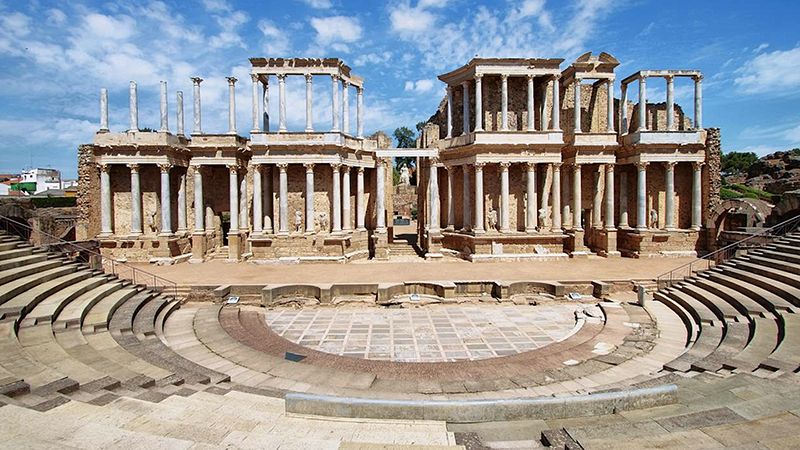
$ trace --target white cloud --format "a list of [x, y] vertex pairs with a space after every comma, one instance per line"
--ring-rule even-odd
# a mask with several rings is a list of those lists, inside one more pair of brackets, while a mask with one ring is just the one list
[[298, 0], [315, 9], [328, 9], [333, 6], [331, 0]]
[[16, 36], [27, 36], [30, 32], [30, 26], [31, 20], [27, 15], [17, 12], [3, 16], [0, 20], [3, 29], [7, 30], [7, 32]]
[[54, 8], [47, 11], [46, 14], [47, 19], [51, 24], [56, 25], [61, 25], [65, 22], [67, 18], [66, 14], [62, 11]]
[[392, 53], [387, 51], [382, 52], [364, 53], [357, 56], [353, 62], [354, 66], [358, 66], [379, 65], [381, 64], [386, 65], [391, 63], [392, 57]]
[[748, 61], [736, 71], [737, 75], [734, 82], [741, 92], [748, 94], [772, 94], [778, 96], [796, 95], [800, 84], [800, 46], [787, 50], [778, 50], [759, 54]]
[[310, 22], [317, 34], [316, 39], [317, 44], [323, 47], [335, 43], [351, 43], [359, 40], [362, 36], [363, 30], [357, 18], [342, 16], [333, 16], [322, 18], [312, 18]]
[[270, 57], [274, 56], [278, 57], [287, 55], [290, 51], [289, 33], [284, 30], [282, 30], [271, 21], [263, 19], [258, 22], [258, 27], [262, 34], [263, 38], [262, 48], [266, 56]]
[[403, 89], [407, 92], [413, 92], [418, 94], [427, 93], [433, 90], [436, 85], [436, 80], [430, 79], [423, 79], [415, 81], [406, 81]]
[[416, 7], [411, 7], [409, 3], [400, 4], [390, 12], [390, 19], [392, 30], [402, 35], [411, 36], [417, 33], [428, 32], [432, 31], [436, 21], [436, 15], [426, 10], [424, 5], [419, 5]]

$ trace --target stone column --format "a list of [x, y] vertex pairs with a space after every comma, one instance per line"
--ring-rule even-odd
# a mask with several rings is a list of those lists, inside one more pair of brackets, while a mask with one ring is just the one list
[[551, 190], [552, 196], [552, 221], [551, 232], [561, 232], [562, 225], [561, 206], [561, 181], [560, 168], [563, 163], [552, 163], [552, 172], [553, 174]]
[[129, 88], [129, 117], [130, 121], [129, 132], [134, 132], [139, 131], [138, 124], [138, 104], [137, 85], [135, 81], [131, 81]]
[[447, 188], [447, 201], [448, 205], [447, 222], [447, 230], [455, 230], [455, 205], [453, 199], [454, 183], [455, 183], [453, 171], [455, 170], [455, 166], [450, 166], [446, 168], [446, 172], [448, 181]]
[[581, 78], [576, 77], [573, 84], [574, 88], [574, 133], [581, 133], [581, 90]]
[[382, 233], [386, 231], [385, 202], [385, 174], [386, 166], [388, 166], [389, 162], [386, 158], [381, 158], [377, 161], [376, 176], [377, 177], [376, 184], [376, 217], [377, 221], [376, 228], [377, 232]]
[[553, 81], [551, 80], [547, 81], [544, 89], [543, 98], [538, 107], [539, 115], [539, 123], [538, 130], [544, 131], [548, 129], [548, 125], [550, 118], [547, 112], [546, 108], [546, 104], [547, 92], [552, 92], [552, 85]]
[[263, 79], [262, 87], [263, 103], [263, 128], [265, 132], [270, 132], [269, 109], [269, 76], [265, 75]]
[[193, 84], [193, 129], [192, 134], [197, 135], [202, 134], [201, 121], [201, 106], [200, 85], [203, 79], [199, 77], [191, 77]]
[[363, 137], [364, 128], [363, 113], [364, 115], [363, 96], [363, 87], [359, 86], [357, 88], [357, 137]]
[[108, 92], [106, 88], [101, 88], [100, 93], [100, 125], [99, 132], [104, 133], [109, 131], [108, 120]]
[[252, 126], [251, 133], [255, 133], [260, 132], [260, 115], [261, 117], [260, 109], [259, 86], [259, 78], [257, 74], [251, 74], [252, 86], [252, 103], [251, 107], [252, 111]]
[[106, 164], [99, 165], [100, 171], [101, 224], [100, 236], [108, 236], [113, 233], [112, 224], [112, 198], [110, 176], [110, 166]]
[[309, 73], [304, 75], [305, 81], [305, 115], [306, 121], [305, 128], [305, 132], [313, 132], [313, 111], [312, 107], [313, 101], [313, 75]]
[[428, 161], [430, 162], [429, 171], [429, 184], [428, 188], [429, 198], [429, 220], [428, 224], [430, 232], [439, 232], [440, 228], [440, 203], [438, 183], [438, 158], [432, 158]]
[[475, 178], [475, 185], [474, 208], [475, 211], [473, 227], [475, 233], [478, 234], [485, 233], [485, 229], [484, 225], [485, 221], [484, 212], [483, 177], [483, 168], [486, 164], [483, 162], [477, 162], [474, 164]]
[[501, 74], [501, 130], [504, 131], [508, 130], [508, 74]]
[[346, 80], [342, 80], [342, 130], [344, 134], [350, 134], [350, 124], [349, 101], [349, 87], [350, 83]]
[[553, 103], [552, 107], [551, 122], [551, 130], [556, 131], [560, 131], [560, 94], [559, 75], [554, 75], [553, 78], [552, 89]]
[[332, 172], [332, 228], [332, 232], [336, 233], [342, 231], [341, 222], [341, 199], [340, 172], [341, 164], [336, 163], [331, 164]]
[[261, 235], [263, 232], [263, 189], [262, 182], [263, 178], [262, 171], [262, 164], [253, 164], [253, 235]]
[[527, 170], [526, 187], [526, 232], [531, 233], [537, 231], [538, 225], [538, 216], [537, 211], [538, 199], [536, 175], [536, 164], [529, 161], [526, 165]]
[[184, 100], [182, 91], [176, 91], [177, 113], [176, 117], [177, 123], [177, 136], [185, 136], [184, 106]]
[[527, 112], [528, 116], [527, 121], [527, 132], [535, 131], [535, 108], [534, 75], [527, 75]]
[[339, 75], [331, 75], [332, 83], [332, 123], [331, 132], [340, 132], [339, 115], [339, 89], [338, 85]]
[[178, 209], [177, 214], [177, 232], [184, 235], [187, 231], [187, 222], [186, 211], [187, 207], [186, 190], [186, 173], [182, 172], [179, 176], [179, 181], [177, 201], [177, 205]]
[[607, 131], [611, 133], [615, 132], [614, 119], [614, 79], [607, 79]]
[[646, 77], [640, 74], [639, 81], [639, 124], [638, 131], [647, 131], [646, 112]]
[[279, 168], [279, 234], [284, 235], [288, 234], [289, 230], [288, 217], [288, 177], [287, 175], [288, 163], [279, 163], [275, 165]]
[[612, 232], [615, 228], [614, 201], [614, 164], [605, 164], [605, 221], [605, 229]]
[[674, 115], [674, 78], [671, 74], [666, 77], [666, 103], [667, 125], [667, 130], [671, 131], [675, 130]]
[[602, 199], [603, 201], [602, 192], [603, 182], [602, 178], [603, 172], [603, 165], [599, 164], [594, 174], [593, 200], [592, 209], [592, 228], [598, 230], [603, 228], [602, 211]]
[[469, 82], [465, 80], [462, 84], [463, 96], [462, 100], [463, 122], [463, 128], [462, 135], [465, 135], [470, 132], [469, 127], [469, 117], [470, 113], [469, 98]]
[[229, 235], [238, 234], [240, 222], [239, 221], [239, 191], [238, 166], [234, 164], [227, 166], [229, 170], [229, 199], [230, 221]]
[[642, 230], [647, 230], [648, 226], [647, 207], [647, 195], [646, 172], [648, 164], [647, 162], [637, 162], [636, 165], [638, 171], [637, 184], [637, 229]]
[[692, 162], [693, 167], [692, 190], [691, 228], [695, 230], [701, 230], [702, 211], [701, 207], [702, 197], [702, 170], [703, 162]]
[[160, 81], [160, 132], [169, 132], [168, 121], [168, 112], [167, 85], [166, 81]]
[[348, 166], [342, 166], [342, 227], [343, 231], [352, 231], [351, 211], [350, 190], [350, 172], [351, 168]]
[[447, 101], [447, 133], [446, 138], [448, 139], [452, 138], [453, 122], [452, 108], [453, 96], [452, 87], [448, 85], [446, 89]]
[[509, 172], [510, 162], [500, 162], [501, 176], [501, 191], [500, 214], [501, 212], [500, 229], [501, 232], [510, 232], [509, 196]]
[[628, 191], [627, 172], [621, 169], [619, 187], [620, 185], [620, 209], [619, 226], [622, 228], [629, 228], [628, 196]]
[[573, 186], [572, 190], [573, 200], [573, 230], [579, 231], [583, 231], [582, 220], [582, 179], [581, 164], [573, 164]]
[[239, 198], [239, 227], [240, 231], [245, 232], [249, 231], [250, 227], [249, 218], [249, 212], [247, 190], [247, 167], [242, 167], [240, 179]]
[[204, 218], [205, 216], [203, 194], [203, 185], [202, 170], [201, 166], [193, 166], [194, 178], [194, 213], [195, 221], [194, 234], [203, 234], [205, 231]]
[[570, 211], [571, 211], [570, 200], [571, 198], [569, 172], [565, 172], [564, 176], [562, 176], [561, 190], [562, 220], [562, 229], [573, 229]]
[[357, 167], [357, 211], [356, 222], [357, 230], [362, 231], [366, 230], [365, 225], [366, 204], [364, 198], [364, 167]]
[[[273, 192], [273, 169], [270, 167], [264, 178], [264, 193], [265, 191], [263, 206], [264, 216], [264, 233], [269, 234], [273, 234], [275, 227], [274, 223]], [[266, 165], [263, 169], [267, 169]]]
[[228, 112], [228, 117], [229, 127], [228, 134], [237, 134], [236, 125], [236, 118], [235, 95], [235, 84], [237, 80], [236, 77], [225, 77], [228, 82], [229, 99]]
[[694, 77], [694, 129], [702, 129], [702, 79], [703, 79], [702, 75]]
[[675, 215], [675, 206], [674, 202], [675, 198], [674, 187], [674, 169], [677, 162], [669, 161], [671, 162], [664, 162], [665, 168], [665, 229], [670, 230], [675, 229], [674, 213]]
[[[474, 131], [483, 131], [483, 127], [482, 122], [483, 122], [482, 101], [482, 74], [475, 74], [475, 114], [476, 114]], [[467, 111], [465, 123], [468, 124], [469, 109], [467, 103]], [[468, 88], [465, 92], [465, 101], [468, 101]]]
[[[303, 163], [306, 170], [305, 204], [306, 228], [306, 233], [315, 233], [314, 191], [314, 163]], [[329, 230], [320, 230], [323, 232], [327, 232]]]
[[619, 134], [624, 134], [628, 133], [629, 129], [628, 118], [628, 113], [627, 109], [628, 97], [627, 84], [622, 84], [621, 87], [620, 115], [620, 130]]
[[161, 223], [160, 236], [172, 236], [171, 210], [171, 200], [170, 177], [170, 170], [172, 166], [169, 164], [159, 164], [160, 172], [161, 200]]
[[471, 188], [469, 164], [464, 164], [462, 168], [462, 218], [463, 224], [462, 228], [465, 232], [471, 228]]
[[278, 132], [287, 132], [286, 117], [286, 101], [285, 82], [286, 74], [279, 74], [277, 75], [279, 87], [279, 128]]
[[142, 235], [142, 204], [140, 183], [139, 164], [129, 164], [131, 180], [131, 223], [130, 234], [135, 236]]

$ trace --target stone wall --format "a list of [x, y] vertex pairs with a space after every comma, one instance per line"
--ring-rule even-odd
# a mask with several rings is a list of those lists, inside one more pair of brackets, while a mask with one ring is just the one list
[[708, 211], [718, 206], [721, 202], [720, 191], [722, 186], [721, 167], [721, 134], [719, 128], [707, 128], [706, 145], [706, 162], [704, 170], [703, 186], [704, 210]]
[[82, 145], [78, 147], [78, 186], [77, 197], [78, 219], [76, 227], [76, 240], [84, 240], [94, 238], [100, 231], [100, 201], [99, 172], [95, 163], [94, 152], [94, 146], [90, 145]]

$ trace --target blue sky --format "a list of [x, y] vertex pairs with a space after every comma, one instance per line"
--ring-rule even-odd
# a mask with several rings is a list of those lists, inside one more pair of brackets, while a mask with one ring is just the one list
[[[98, 100], [100, 87], [109, 88], [111, 131], [127, 129], [127, 90], [130, 79], [139, 82], [140, 127], [158, 128], [158, 82], [166, 79], [170, 93], [170, 124], [174, 132], [174, 91], [183, 89], [187, 101], [187, 130], [191, 130], [191, 75], [205, 77], [202, 89], [204, 132], [227, 131], [227, 97], [224, 77], [233, 74], [243, 81], [237, 87], [237, 123], [240, 130], [250, 129], [248, 57], [340, 57], [365, 79], [366, 131], [386, 130], [428, 119], [440, 101], [444, 89], [436, 76], [461, 65], [474, 56], [562, 57], [566, 64], [586, 51], [611, 53], [621, 61], [617, 80], [640, 69], [698, 69], [704, 72], [704, 126], [721, 126], [724, 150], [751, 150], [760, 154], [800, 146], [800, 35], [797, 31], [800, 1], [769, 1], [521, 0], [517, 1], [433, 0], [391, 1], [299, 0], [261, 1], [206, 0], [160, 1], [14, 1], [0, 0], [0, 172], [16, 172], [30, 165], [62, 169], [68, 178], [76, 175], [76, 146], [91, 141], [99, 123]], [[304, 83], [301, 77], [287, 79], [289, 128], [300, 130], [304, 127]], [[315, 126], [321, 130], [329, 126], [330, 82], [315, 78]], [[676, 100], [691, 111], [692, 88], [690, 80], [676, 81]], [[662, 101], [666, 87], [658, 79], [648, 83], [649, 100]]]

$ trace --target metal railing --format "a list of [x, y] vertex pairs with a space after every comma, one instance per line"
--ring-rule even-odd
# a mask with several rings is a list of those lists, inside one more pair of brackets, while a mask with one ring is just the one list
[[656, 280], [658, 289], [670, 287], [673, 283], [684, 280], [685, 278], [693, 276], [696, 271], [709, 269], [730, 259], [749, 249], [762, 247], [768, 245], [777, 238], [795, 230], [800, 226], [800, 215], [799, 215], [771, 227], [760, 231], [688, 263], [671, 270], [659, 276]]
[[32, 235], [36, 233], [47, 238], [48, 243], [40, 246], [50, 252], [61, 253], [70, 260], [83, 263], [93, 270], [99, 270], [133, 282], [135, 284], [142, 284], [155, 291], [171, 294], [176, 298], [178, 293], [177, 284], [174, 282], [128, 264], [103, 255], [99, 252], [94, 250], [84, 241], [66, 241], [15, 219], [0, 215], [0, 221], [6, 230], [20, 236]]

